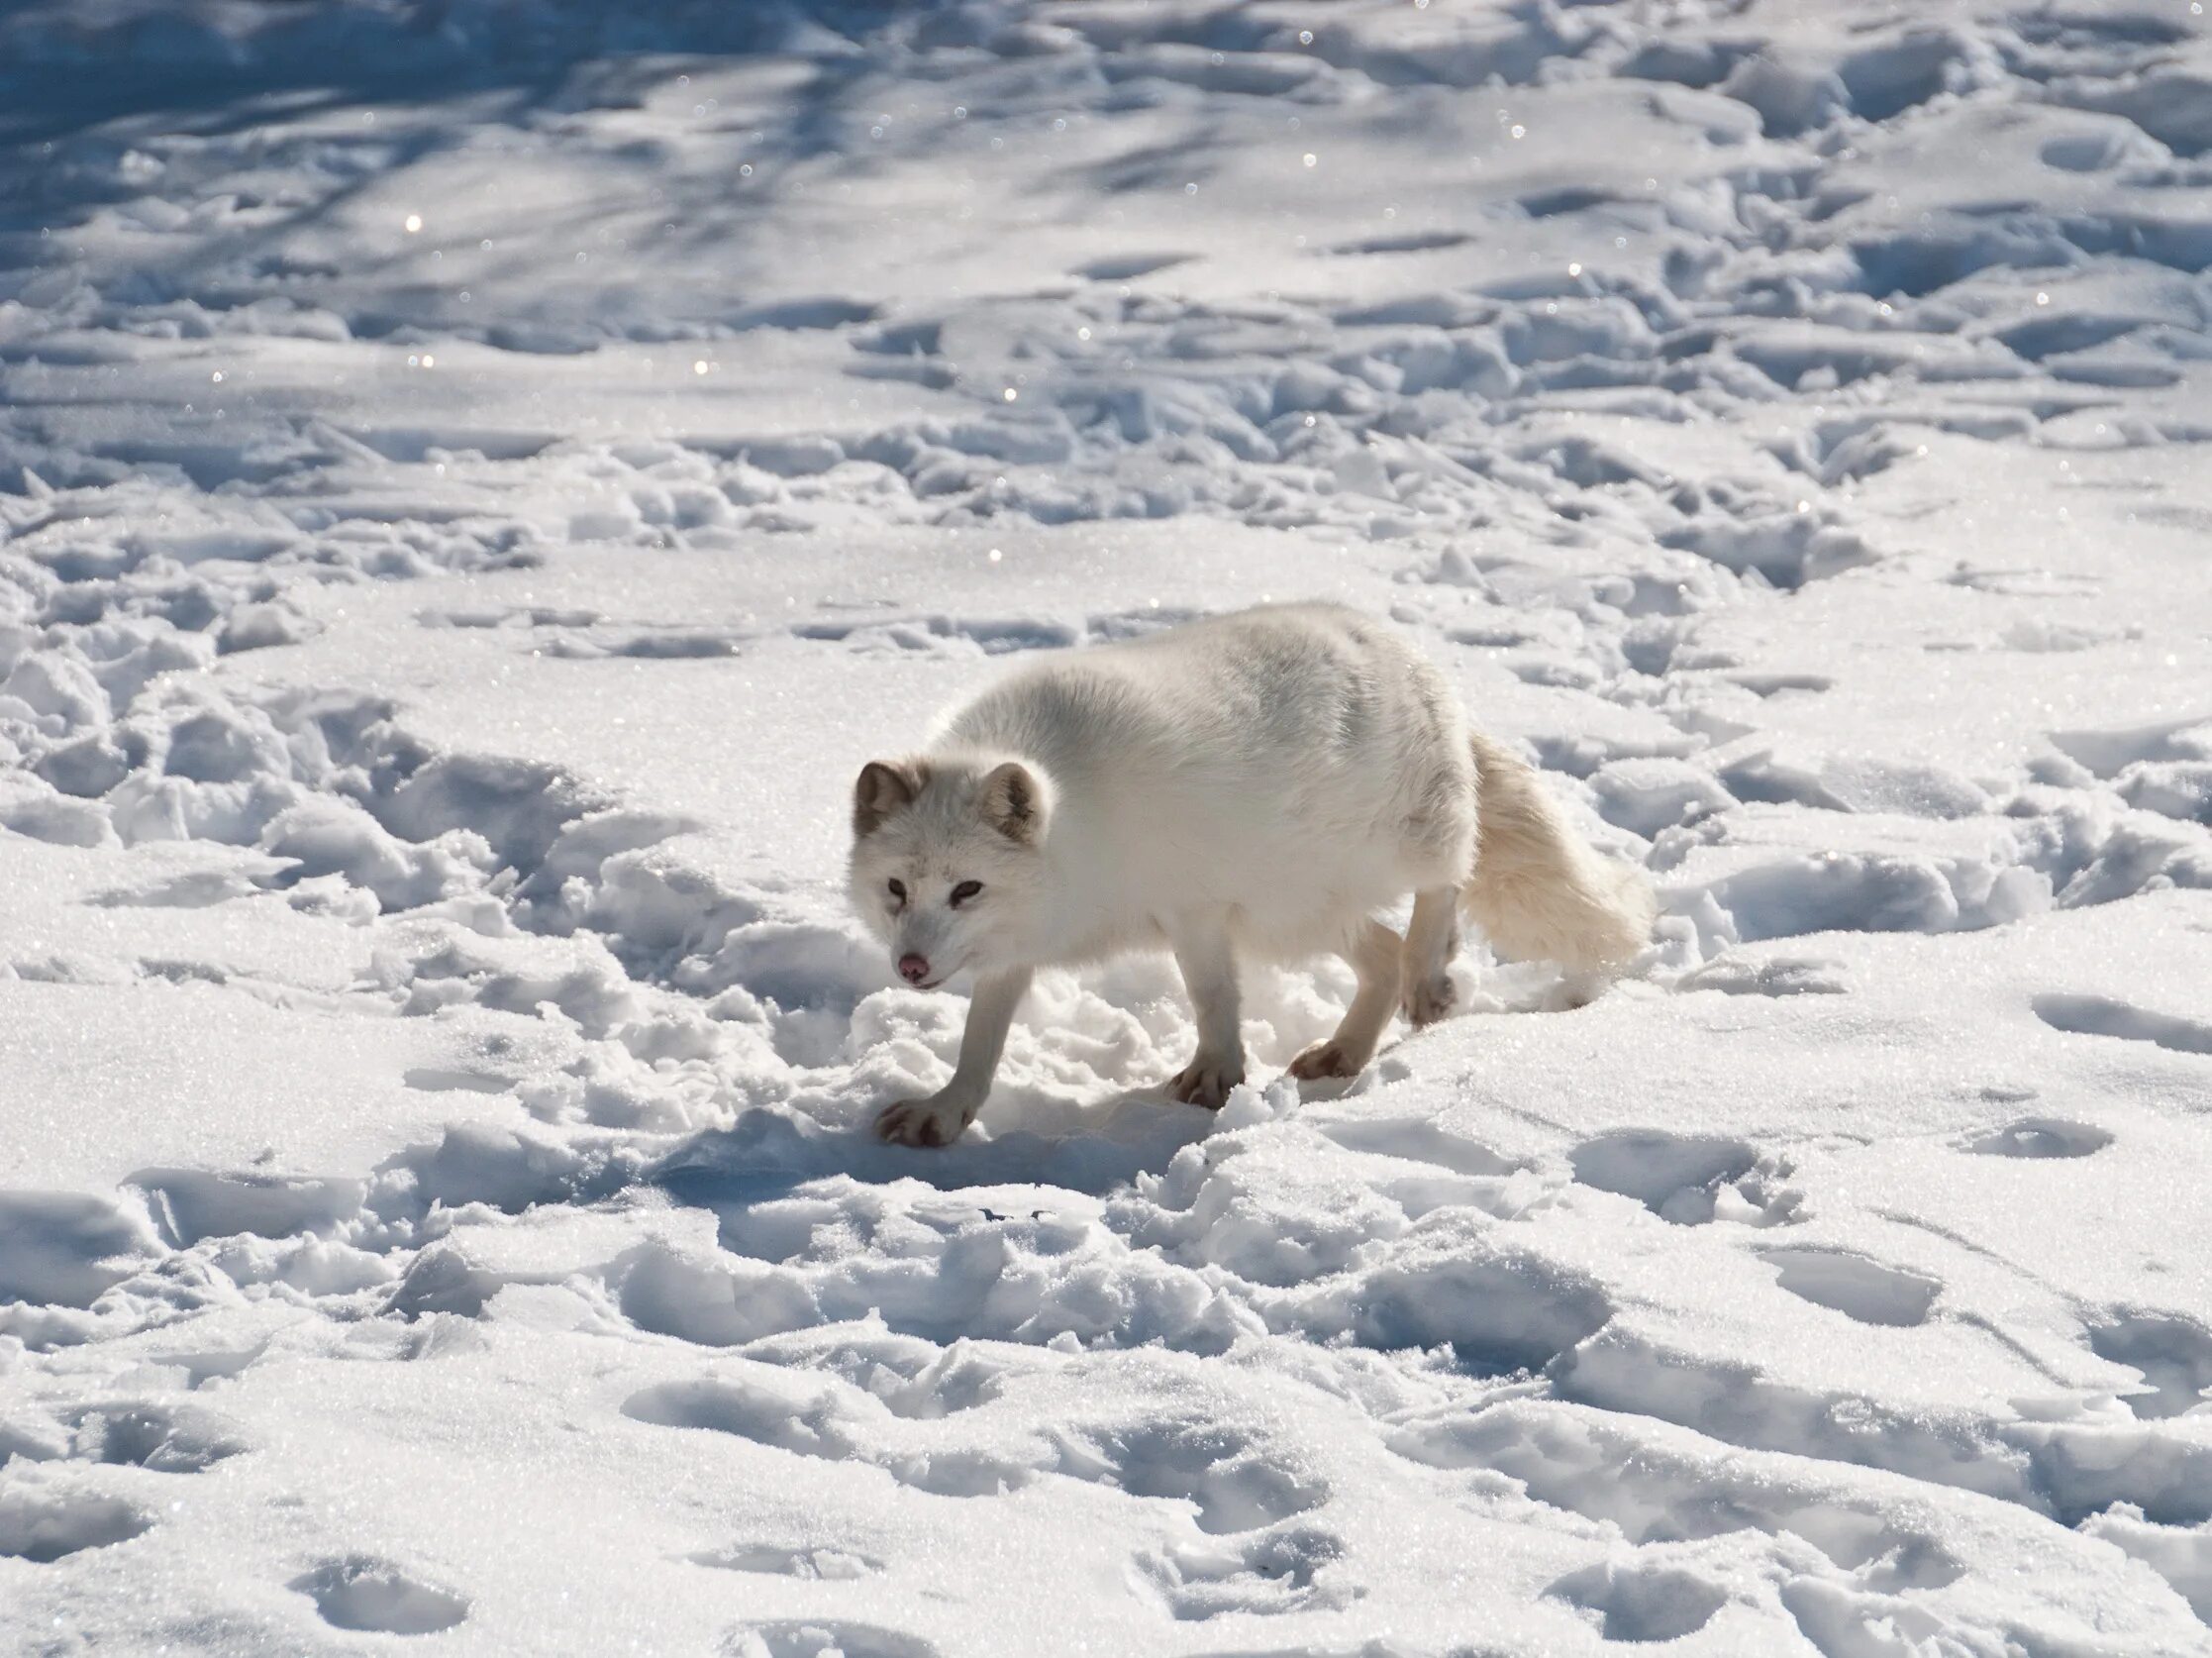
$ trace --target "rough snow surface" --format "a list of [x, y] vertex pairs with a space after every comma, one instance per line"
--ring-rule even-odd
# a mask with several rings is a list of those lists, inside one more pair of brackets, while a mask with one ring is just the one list
[[[2212, 1649], [2212, 43], [2188, 0], [1981, 3], [974, 0], [920, 6], [29, 0], [0, 21], [0, 1647], [25, 1653], [457, 1651], [766, 1655], [1604, 1653], [1625, 1642], [1755, 1658], [2140, 1658]], [[1162, 1101], [1192, 1033], [1164, 961], [1041, 981], [977, 1128], [942, 1154], [873, 1144], [873, 1110], [948, 1074], [963, 1003], [899, 987], [839, 903], [849, 777], [1007, 659], [1305, 595], [1360, 603], [1408, 628], [1606, 847], [1649, 868], [1666, 909], [1642, 977], [1580, 1008], [1539, 970], [1464, 960], [1460, 1017], [1389, 1048], [1357, 1086], [1300, 1093], [1274, 1071], [1335, 1021], [1351, 983], [1339, 964], [1255, 979], [1246, 1029], [1260, 1075], [1216, 1117]]]

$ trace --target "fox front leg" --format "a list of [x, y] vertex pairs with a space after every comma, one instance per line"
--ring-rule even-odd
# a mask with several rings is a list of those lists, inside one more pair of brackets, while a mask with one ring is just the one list
[[1218, 1110], [1246, 1074], [1241, 1038], [1239, 982], [1226, 916], [1212, 912], [1177, 915], [1166, 930], [1192, 1005], [1197, 1032], [1197, 1050], [1190, 1064], [1167, 1083], [1173, 1099]]
[[959, 1054], [952, 1080], [929, 1099], [896, 1102], [880, 1112], [873, 1127], [877, 1137], [888, 1142], [923, 1147], [947, 1147], [958, 1137], [983, 1104], [1003, 1052], [1012, 1020], [1033, 977], [1027, 968], [982, 979], [971, 996]]

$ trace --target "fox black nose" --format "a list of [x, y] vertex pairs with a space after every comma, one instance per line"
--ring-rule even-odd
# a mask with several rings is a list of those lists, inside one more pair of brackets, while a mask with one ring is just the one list
[[908, 983], [918, 984], [929, 978], [930, 968], [927, 959], [916, 953], [907, 953], [901, 957], [898, 963], [898, 972]]

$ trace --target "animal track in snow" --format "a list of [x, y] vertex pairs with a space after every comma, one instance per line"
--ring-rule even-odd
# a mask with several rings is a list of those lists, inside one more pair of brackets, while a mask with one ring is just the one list
[[190, 909], [207, 908], [251, 894], [259, 889], [253, 881], [235, 870], [202, 870], [180, 873], [141, 886], [112, 888], [89, 896], [85, 902], [104, 908], [146, 907]]
[[1351, 257], [1397, 255], [1439, 251], [1463, 245], [1471, 240], [1466, 234], [1447, 231], [1432, 231], [1359, 239], [1332, 246], [1326, 250], [1327, 254]]
[[2124, 1402], [2139, 1419], [2164, 1419], [2207, 1408], [2206, 1391], [2212, 1388], [2212, 1330], [2201, 1323], [2174, 1315], [2135, 1310], [2117, 1310], [2087, 1329], [2089, 1344], [2098, 1357], [2138, 1370], [2153, 1391], [2124, 1398]]
[[1695, 824], [1738, 803], [1708, 770], [1676, 758], [1655, 756], [1613, 761], [1599, 768], [1590, 779], [1597, 809], [1605, 821], [1650, 839], [1672, 827]]
[[621, 1408], [631, 1419], [662, 1426], [707, 1429], [803, 1456], [879, 1468], [907, 1487], [941, 1496], [988, 1497], [1029, 1484], [1039, 1471], [1006, 1458], [968, 1450], [892, 1454], [864, 1448], [856, 1431], [861, 1412], [872, 1408], [887, 1416], [879, 1405], [849, 1388], [834, 1386], [798, 1402], [766, 1388], [739, 1380], [707, 1380], [658, 1384], [632, 1396]]
[[1806, 994], [1846, 994], [1851, 986], [1848, 969], [1840, 962], [1814, 958], [1783, 957], [1755, 961], [1725, 954], [1682, 976], [1675, 984], [1676, 990], [1715, 990], [1728, 995], [1759, 995], [1782, 997]]
[[2186, 1600], [2199, 1619], [2212, 1626], [2212, 1531], [2202, 1527], [2165, 1526], [2117, 1509], [2087, 1519], [2080, 1528], [2084, 1533], [2112, 1543], [2158, 1572]]
[[833, 1460], [855, 1459], [858, 1448], [838, 1408], [841, 1399], [829, 1390], [798, 1405], [769, 1390], [739, 1381], [700, 1380], [657, 1384], [632, 1396], [622, 1406], [623, 1413], [635, 1420], [664, 1426], [701, 1429], [728, 1434], [802, 1455]]
[[562, 635], [544, 647], [547, 655], [577, 660], [610, 658], [665, 662], [720, 659], [739, 656], [755, 635], [741, 629], [668, 627], [606, 636]]
[[[1752, 943], [1825, 932], [1944, 932], [1980, 921], [1962, 911], [1958, 894], [1944, 871], [1928, 860], [1880, 853], [1783, 857], [1725, 876], [1708, 888], [1712, 898], [1731, 918], [1736, 942]], [[1740, 797], [1746, 797], [1746, 778], [1732, 771], [1722, 778]]]
[[0, 1304], [13, 1301], [83, 1308], [91, 1306], [107, 1291], [149, 1265], [157, 1245], [143, 1221], [108, 1199], [75, 1192], [0, 1192]]
[[1973, 1650], [1960, 1639], [1964, 1632], [1925, 1606], [1883, 1594], [1863, 1592], [1813, 1577], [1800, 1576], [1780, 1586], [1779, 1598], [1806, 1641], [1828, 1658], [1886, 1658], [1890, 1655]]
[[1654, 1643], [1673, 1641], [1702, 1629], [1728, 1599], [1721, 1587], [1683, 1570], [1653, 1565], [1607, 1561], [1572, 1573], [1553, 1584], [1544, 1594], [1578, 1608], [1595, 1623], [1604, 1641]]
[[1852, 1252], [1805, 1247], [1761, 1250], [1761, 1258], [1778, 1269], [1778, 1283], [1783, 1290], [1813, 1303], [1836, 1310], [1861, 1323], [1898, 1327], [1923, 1324], [1941, 1289], [1939, 1282], [1915, 1273], [1886, 1266]]
[[365, 1188], [359, 1181], [310, 1179], [258, 1173], [165, 1168], [144, 1170], [130, 1176], [128, 1184], [145, 1191], [158, 1226], [175, 1247], [188, 1247], [203, 1240], [245, 1233], [280, 1239], [303, 1233], [327, 1234], [359, 1210]]
[[1076, 267], [1072, 273], [1092, 281], [1113, 282], [1130, 280], [1188, 262], [1199, 256], [1185, 253], [1161, 253], [1159, 254], [1117, 256], [1100, 259]]
[[1460, 1369], [1473, 1376], [1498, 1377], [1543, 1371], [1603, 1328], [1613, 1316], [1613, 1303], [1596, 1283], [1540, 1257], [1507, 1253], [1479, 1259], [1448, 1243], [1429, 1258], [1383, 1267], [1367, 1274], [1351, 1296], [1350, 1335], [1360, 1344], [1385, 1351], [1449, 1347]]
[[1104, 643], [1144, 637], [1188, 622], [1204, 618], [1210, 612], [1192, 607], [1152, 605], [1141, 609], [1091, 614], [1086, 620], [1087, 637], [1094, 642]]
[[487, 630], [508, 627], [543, 628], [589, 628], [607, 620], [599, 612], [582, 607], [527, 606], [503, 606], [474, 609], [427, 609], [416, 612], [416, 620], [422, 627]]
[[1174, 1420], [1069, 1429], [1054, 1436], [1054, 1448], [1031, 1463], [968, 1449], [895, 1452], [864, 1442], [868, 1416], [891, 1419], [881, 1403], [842, 1383], [797, 1400], [770, 1387], [739, 1379], [703, 1379], [654, 1385], [631, 1396], [621, 1408], [631, 1419], [662, 1426], [707, 1429], [812, 1458], [878, 1468], [913, 1489], [951, 1497], [992, 1497], [1055, 1474], [1116, 1488], [1134, 1497], [1190, 1503], [1200, 1530], [1224, 1535], [1265, 1528], [1324, 1502], [1327, 1490], [1300, 1474], [1274, 1449], [1237, 1428]]
[[1726, 673], [1724, 678], [1749, 690], [1763, 699], [1790, 692], [1818, 694], [1834, 688], [1834, 679], [1826, 674], [1778, 672], [1747, 672]]
[[28, 1487], [0, 1493], [0, 1555], [49, 1564], [83, 1550], [102, 1547], [137, 1537], [151, 1527], [151, 1518], [132, 1503], [84, 1492]]
[[2064, 755], [2103, 779], [2112, 779], [2132, 767], [2145, 764], [2184, 763], [2212, 759], [2212, 717], [2195, 716], [2152, 725], [2127, 728], [2052, 732], [2050, 741]]
[[1256, 1533], [1238, 1543], [1173, 1544], [1139, 1558], [1134, 1569], [1141, 1585], [1179, 1620], [1199, 1620], [1229, 1613], [1276, 1614], [1342, 1604], [1356, 1592], [1316, 1587], [1316, 1575], [1343, 1555], [1343, 1542], [1327, 1531], [1305, 1526]]
[[1434, 1122], [1381, 1119], [1364, 1119], [1330, 1123], [1320, 1130], [1329, 1139], [1348, 1150], [1380, 1155], [1439, 1166], [1455, 1174], [1477, 1178], [1501, 1178], [1512, 1174], [1519, 1166], [1477, 1141], [1440, 1128]]
[[193, 1473], [248, 1449], [218, 1419], [196, 1408], [170, 1406], [151, 1401], [99, 1404], [73, 1411], [67, 1418], [75, 1430], [72, 1446], [75, 1455], [102, 1463], [128, 1465], [163, 1473]]
[[2032, 1003], [2036, 1015], [2050, 1026], [2063, 1032], [2149, 1042], [2173, 1052], [2212, 1055], [2212, 1025], [2144, 1009], [2110, 998], [2091, 995], [2050, 993], [2037, 996]]
[[946, 1346], [887, 1330], [857, 1330], [849, 1325], [833, 1333], [817, 1329], [761, 1338], [748, 1345], [747, 1356], [763, 1363], [827, 1373], [872, 1397], [893, 1415], [915, 1420], [934, 1420], [981, 1406], [998, 1396], [1009, 1367], [978, 1344], [958, 1339]]
[[1270, 1448], [1234, 1427], [1173, 1420], [1060, 1436], [1056, 1472], [1117, 1488], [1133, 1496], [1192, 1503], [1198, 1529], [1218, 1536], [1261, 1529], [1320, 1505], [1328, 1497], [1327, 1490], [1270, 1455]]
[[2029, 1159], [2072, 1159], [2090, 1156], [2112, 1144], [2115, 1138], [2107, 1129], [2060, 1118], [2033, 1117], [2023, 1118], [1970, 1140], [1964, 1149], [1977, 1154]]
[[696, 1552], [686, 1557], [695, 1564], [726, 1570], [766, 1575], [781, 1575], [813, 1581], [849, 1581], [883, 1572], [883, 1561], [858, 1552], [822, 1546], [804, 1548], [756, 1543]]
[[2116, 1428], [2109, 1422], [2050, 1421], [1927, 1408], [1777, 1378], [1756, 1363], [1693, 1355], [1617, 1326], [1569, 1354], [1551, 1378], [1558, 1398], [1604, 1410], [1654, 1416], [1742, 1448], [1879, 1469], [2002, 1500], [2070, 1527], [2125, 1503], [2159, 1525], [2196, 1525], [2212, 1520], [2212, 1451], [2188, 1438], [2148, 1424]]
[[1685, 1226], [1724, 1218], [1763, 1228], [1795, 1219], [1801, 1198], [1767, 1174], [1756, 1149], [1744, 1141], [1721, 1137], [1680, 1136], [1660, 1130], [1623, 1130], [1586, 1141], [1569, 1154], [1575, 1180], [1586, 1186], [1635, 1198], [1664, 1220]]
[[939, 1658], [939, 1647], [919, 1637], [874, 1625], [835, 1620], [793, 1621], [746, 1625], [732, 1632], [721, 1645], [722, 1658]]
[[429, 1634], [452, 1627], [465, 1619], [470, 1606], [464, 1597], [420, 1581], [395, 1565], [362, 1555], [328, 1562], [292, 1581], [288, 1587], [311, 1598], [325, 1621], [340, 1629], [400, 1634]]
[[1432, 1467], [1489, 1469], [1520, 1482], [1531, 1500], [1616, 1527], [1632, 1545], [1695, 1540], [1749, 1529], [1803, 1538], [1864, 1587], [1886, 1590], [1942, 1588], [1963, 1576], [1964, 1567], [1927, 1533], [1907, 1529], [1875, 1509], [1794, 1480], [1779, 1480], [1735, 1458], [1716, 1469], [1707, 1447], [1655, 1436], [1637, 1423], [1548, 1401], [1520, 1399], [1401, 1427], [1387, 1441], [1394, 1452]]
[[493, 1074], [469, 1071], [429, 1068], [418, 1068], [404, 1072], [402, 1080], [408, 1088], [423, 1091], [467, 1092], [494, 1094], [506, 1092], [513, 1087], [513, 1079]]
[[92, 1492], [22, 1488], [0, 1493], [0, 1554], [46, 1565], [83, 1549], [101, 1549], [110, 1543], [127, 1543], [153, 1524], [141, 1508], [114, 1497], [95, 1497]]
[[212, 1381], [227, 1380], [240, 1374], [262, 1356], [268, 1346], [265, 1341], [241, 1350], [165, 1353], [150, 1355], [152, 1363], [177, 1368], [184, 1373], [184, 1386], [187, 1391], [195, 1391]]
[[1033, 617], [991, 618], [957, 617], [936, 614], [901, 618], [830, 619], [797, 623], [789, 630], [799, 639], [847, 644], [852, 649], [871, 651], [938, 651], [953, 642], [964, 642], [989, 655], [1070, 647], [1082, 642], [1082, 630], [1062, 621]]

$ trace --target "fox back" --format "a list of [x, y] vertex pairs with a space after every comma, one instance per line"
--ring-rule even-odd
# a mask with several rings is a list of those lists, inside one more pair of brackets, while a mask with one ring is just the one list
[[1433, 667], [1393, 631], [1352, 611], [1318, 605], [1261, 608], [1175, 628], [1145, 639], [1048, 657], [1017, 670], [948, 716], [922, 755], [886, 766], [856, 809], [851, 891], [858, 911], [903, 960], [909, 950], [949, 970], [1064, 964], [1160, 943], [1160, 916], [1218, 905], [1243, 952], [1285, 959], [1337, 947], [1363, 918], [1418, 887], [1458, 884], [1472, 863], [1476, 832], [1474, 764], [1458, 702]]

